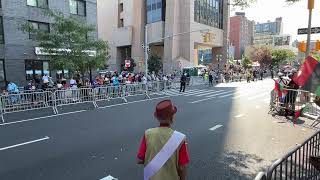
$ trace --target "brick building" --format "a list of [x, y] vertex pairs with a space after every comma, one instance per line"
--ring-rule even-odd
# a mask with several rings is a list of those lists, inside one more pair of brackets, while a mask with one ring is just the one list
[[253, 41], [254, 29], [254, 21], [249, 20], [245, 17], [245, 13], [237, 12], [236, 12], [235, 16], [231, 17], [230, 18], [230, 31], [229, 38], [230, 42], [235, 48], [235, 52], [234, 59], [241, 59], [246, 47], [252, 45]]

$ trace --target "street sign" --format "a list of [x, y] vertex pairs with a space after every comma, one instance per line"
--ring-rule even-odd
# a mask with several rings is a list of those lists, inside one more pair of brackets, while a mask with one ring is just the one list
[[[302, 29], [298, 29], [298, 35], [304, 34], [308, 34], [308, 28], [300, 28]], [[315, 27], [311, 28], [311, 34], [315, 34], [320, 33], [320, 27]]]
[[125, 66], [126, 68], [130, 68], [131, 64], [131, 61], [129, 60], [125, 60]]

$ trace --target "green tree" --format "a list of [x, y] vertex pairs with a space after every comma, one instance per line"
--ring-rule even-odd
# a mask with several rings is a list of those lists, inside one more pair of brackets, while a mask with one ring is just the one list
[[248, 69], [250, 69], [252, 66], [252, 62], [247, 56], [243, 56], [242, 58], [242, 62], [241, 63], [243, 68]]
[[156, 72], [154, 73], [158, 74], [162, 68], [163, 65], [161, 61], [161, 57], [156, 54], [152, 54], [149, 58], [148, 63], [148, 71], [151, 72]]
[[54, 20], [54, 23], [50, 24], [50, 32], [45, 32], [35, 28], [29, 21], [21, 25], [21, 30], [35, 35], [38, 46], [42, 48], [42, 52], [46, 54], [50, 60], [50, 66], [52, 70], [60, 70], [67, 69], [74, 73], [79, 74], [83, 77], [89, 72], [91, 78], [91, 70], [94, 70], [106, 67], [107, 60], [109, 59], [109, 50], [108, 43], [102, 40], [98, 40], [94, 37], [90, 37], [91, 33], [96, 31], [95, 27], [87, 24], [70, 16], [64, 16], [61, 12], [57, 12], [45, 10], [44, 14]]
[[290, 50], [286, 49], [274, 49], [272, 52], [272, 62], [270, 66], [270, 68], [279, 67], [279, 65], [284, 64], [285, 64], [289, 61], [295, 60], [294, 59], [296, 56], [294, 52]]
[[245, 53], [249, 58], [250, 59], [254, 62], [259, 62], [260, 66], [265, 67], [269, 67], [272, 61], [272, 51], [271, 47], [267, 46], [262, 46], [254, 45], [256, 46], [251, 46], [247, 48]]

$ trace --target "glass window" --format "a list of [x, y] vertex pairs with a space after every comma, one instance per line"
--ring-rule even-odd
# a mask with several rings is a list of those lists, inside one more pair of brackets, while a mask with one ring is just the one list
[[38, 4], [36, 5], [40, 8], [48, 8], [48, 0], [37, 0]]
[[86, 6], [85, 1], [79, 0], [69, 0], [70, 12], [72, 14], [83, 16], [87, 15], [86, 14]]
[[48, 8], [48, 0], [27, 0], [27, 4], [28, 6], [32, 6], [42, 8]]
[[80, 1], [76, 2], [78, 3], [78, 15], [83, 16], [87, 15], [86, 14], [86, 10], [85, 1]]
[[165, 17], [163, 17], [164, 11], [163, 11], [164, 9], [163, 0], [146, 0], [147, 18], [147, 23], [151, 23], [155, 22], [160, 21]]
[[34, 60], [25, 60], [25, 66], [26, 76], [26, 80], [31, 80], [37, 78], [37, 79], [41, 79], [43, 75], [47, 74], [50, 75], [49, 67], [49, 63], [48, 61]]
[[[39, 30], [44, 32], [48, 32], [48, 33], [50, 32], [50, 28], [49, 23], [45, 23], [39, 22], [30, 21], [31, 24], [35, 30]], [[36, 38], [36, 34], [31, 32], [29, 34], [29, 39], [31, 39], [35, 40]]]
[[223, 19], [222, 7], [220, 10], [220, 6], [222, 6], [221, 0], [195, 0], [194, 3], [194, 21], [202, 24], [206, 24], [206, 25], [222, 29], [222, 17]]
[[4, 44], [4, 37], [3, 24], [3, 20], [1, 16], [0, 19], [0, 44]]
[[0, 60], [0, 81], [5, 81], [5, 71], [4, 60]]
[[70, 13], [73, 14], [77, 14], [77, 1], [75, 0], [70, 0], [69, 3], [70, 9]]
[[37, 0], [27, 0], [27, 5], [31, 6], [35, 6], [36, 8], [37, 4]]

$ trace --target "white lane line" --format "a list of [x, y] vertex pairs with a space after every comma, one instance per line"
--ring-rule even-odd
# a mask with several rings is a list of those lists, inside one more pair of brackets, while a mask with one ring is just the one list
[[101, 179], [99, 180], [118, 180], [118, 179], [113, 177], [110, 175], [108, 175], [108, 176]]
[[[23, 120], [0, 124], [0, 128], [2, 126], [8, 125], [21, 123], [26, 122], [36, 121], [37, 120], [50, 118], [55, 117], [66, 115], [79, 113], [84, 112], [91, 111], [89, 110], [80, 110], [78, 111], [70, 112], [59, 114], [47, 116], [42, 117], [34, 118]], [[149, 99], [135, 101], [124, 103], [123, 103], [112, 105], [102, 107], [98, 107], [97, 109], [101, 109], [113, 107], [120, 106], [124, 105], [131, 104], [139, 102], [151, 101], [154, 100], [166, 98], [170, 98], [172, 96], [162, 96], [164, 97], [160, 97]]]
[[244, 115], [244, 114], [240, 114], [233, 117], [238, 118], [245, 116]]
[[191, 102], [188, 102], [193, 104], [195, 103], [198, 103], [204, 101], [216, 98], [214, 97], [210, 97], [212, 98], [208, 98], [195, 101]]
[[1, 151], [5, 150], [10, 149], [21, 146], [34, 143], [50, 139], [48, 136], [46, 136], [43, 138], [35, 140], [22, 143], [6, 147], [2, 148], [0, 148], [0, 152]]
[[191, 102], [188, 103], [192, 103], [192, 104], [201, 102], [213, 99], [217, 97], [218, 95], [230, 93], [231, 92], [222, 92], [224, 93], [219, 93], [214, 95], [208, 96], [207, 95], [208, 98], [203, 99]]
[[223, 91], [221, 90], [217, 91], [207, 92], [203, 94], [196, 95], [197, 97], [204, 96], [217, 93]]
[[224, 125], [217, 125], [213, 127], [208, 130], [213, 131], [223, 126]]
[[186, 92], [179, 92], [179, 91], [167, 93], [175, 96], [190, 96], [196, 94], [198, 94], [200, 91], [200, 93], [206, 90], [190, 90]]
[[212, 95], [208, 96], [206, 96], [210, 98], [211, 97], [215, 97], [219, 95], [222, 95], [230, 93], [234, 93], [236, 91], [226, 91], [228, 92], [224, 92]]
[[20, 123], [32, 121], [43, 119], [54, 117], [56, 117], [66, 115], [79, 113], [89, 111], [87, 110], [80, 110], [78, 111], [70, 112], [59, 114], [46, 116], [42, 117], [34, 118], [23, 120], [17, 121], [6, 123], [4, 123], [0, 124], [0, 126], [4, 126], [7, 125]]

